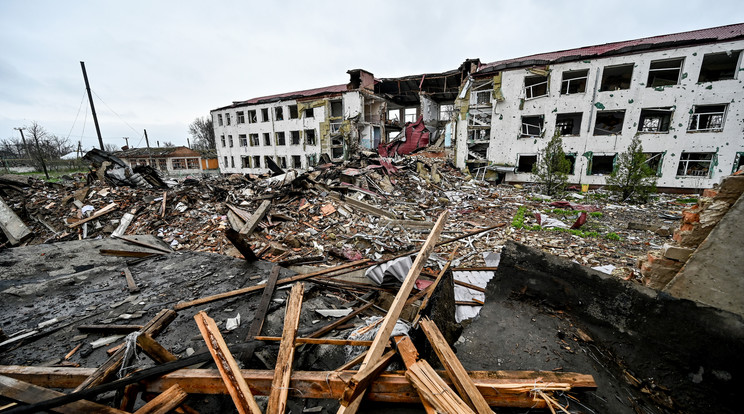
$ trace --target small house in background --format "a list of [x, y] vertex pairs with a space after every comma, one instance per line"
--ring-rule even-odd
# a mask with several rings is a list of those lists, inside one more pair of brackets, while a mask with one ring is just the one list
[[184, 146], [176, 147], [134, 148], [127, 149], [113, 154], [121, 159], [131, 167], [138, 165], [149, 165], [167, 175], [184, 175], [201, 173], [203, 169], [202, 155], [196, 151]]
[[219, 173], [219, 166], [217, 153], [216, 149], [208, 149], [206, 150], [196, 150], [200, 153], [201, 159], [201, 167], [204, 172], [210, 172]]

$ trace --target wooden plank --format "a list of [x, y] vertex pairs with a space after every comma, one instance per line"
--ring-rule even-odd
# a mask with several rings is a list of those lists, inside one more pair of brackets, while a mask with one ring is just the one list
[[[9, 377], [0, 375], [0, 395], [7, 398], [30, 404], [65, 395], [63, 393], [38, 386]], [[79, 400], [65, 405], [53, 408], [54, 412], [75, 414], [83, 412], [88, 413], [97, 413], [122, 414], [126, 412], [85, 400]]]
[[162, 193], [164, 194], [163, 195], [161, 207], [161, 218], [163, 218], [165, 214], [166, 209], [167, 191], [166, 191]]
[[[531, 408], [536, 403], [528, 390], [538, 387], [548, 387], [552, 384], [567, 384], [574, 389], [592, 390], [597, 388], [592, 375], [568, 372], [538, 371], [468, 371], [481, 393], [491, 406]], [[226, 394], [227, 390], [217, 369], [181, 369], [174, 372], [156, 376], [144, 381], [145, 392], [161, 392], [178, 383], [188, 394]], [[290, 396], [315, 399], [340, 399], [347, 384], [356, 371], [294, 371], [292, 375]], [[19, 366], [0, 366], [0, 374], [48, 388], [74, 388], [94, 372], [94, 368]], [[417, 393], [401, 371], [385, 371], [373, 382], [366, 395], [368, 400], [396, 403], [421, 403]], [[270, 393], [274, 370], [241, 370], [241, 374], [247, 381], [254, 395], [266, 395]], [[444, 371], [439, 371], [446, 383], [450, 383]], [[195, 364], [184, 359], [176, 362], [180, 364]], [[546, 406], [538, 400], [537, 409]], [[136, 383], [142, 378], [134, 378]], [[165, 366], [156, 366], [161, 370]]]
[[[439, 217], [435, 226], [421, 249], [408, 273], [378, 331], [365, 359], [361, 364], [357, 379], [363, 378], [369, 366], [374, 364], [381, 357], [384, 350], [385, 344], [389, 341], [389, 337], [398, 319], [408, 297], [420, 273], [434, 248], [436, 243], [443, 228], [449, 212], [445, 210]], [[364, 394], [362, 391], [354, 401], [341, 400], [341, 405], [337, 414], [347, 413], [352, 414], [356, 412]]]
[[386, 217], [390, 219], [397, 219], [397, 216], [393, 213], [389, 211], [385, 210], [379, 208], [355, 199], [354, 198], [346, 197], [340, 194], [333, 192], [329, 193], [329, 197], [333, 199], [344, 203], [360, 211], [380, 217]]
[[227, 204], [227, 207], [235, 214], [244, 222], [250, 219], [251, 215], [248, 211], [241, 209], [230, 204]]
[[75, 222], [67, 225], [69, 228], [73, 228], [82, 224], [90, 221], [109, 213], [117, 209], [118, 207], [116, 203], [110, 203], [99, 210], [89, 217]]
[[[182, 310], [194, 306], [240, 295], [263, 290], [266, 285], [257, 285], [255, 286], [247, 287], [202, 298], [187, 302], [183, 302], [179, 303], [174, 306], [174, 310]], [[368, 263], [370, 259], [364, 259], [358, 261], [352, 262], [342, 265], [329, 268], [314, 272], [292, 276], [287, 278], [281, 279], [277, 281], [277, 286], [283, 285], [310, 278], [316, 276], [323, 275], [356, 267]]]
[[355, 366], [361, 363], [366, 356], [367, 351], [366, 350], [361, 353], [352, 359], [336, 369], [334, 371], [338, 372], [339, 371], [349, 370]]
[[456, 247], [451, 253], [448, 259], [448, 261], [443, 267], [433, 282], [428, 288], [421, 305], [417, 311], [411, 326], [417, 326], [419, 320], [423, 312], [426, 308], [433, 293], [436, 288], [449, 268], [449, 267], [457, 252], [458, 248]]
[[375, 365], [365, 371], [365, 376], [360, 378], [354, 377], [352, 379], [353, 385], [345, 389], [344, 394], [342, 398], [343, 400], [352, 401], [356, 399], [360, 393], [364, 392], [369, 386], [392, 361], [396, 354], [396, 350], [391, 350], [384, 354], [375, 364]]
[[451, 380], [463, 400], [478, 414], [493, 414], [488, 404], [480, 393], [465, 369], [439, 330], [435, 323], [428, 318], [425, 318], [420, 321], [420, 325]]
[[34, 235], [25, 224], [5, 202], [0, 196], [0, 228], [6, 236], [10, 244], [14, 246], [19, 244]]
[[140, 290], [135, 281], [133, 277], [131, 272], [128, 267], [124, 267], [123, 271], [128, 287], [129, 292], [132, 293], [138, 292]]
[[425, 221], [403, 220], [399, 220], [381, 219], [378, 226], [402, 227], [408, 229], [412, 229], [420, 231], [431, 231], [435, 224], [434, 222]]
[[[126, 348], [123, 347], [118, 350], [88, 378], [73, 391], [79, 391], [96, 386], [105, 382], [118, 371], [121, 366]], [[155, 337], [169, 324], [174, 320], [177, 315], [173, 310], [165, 309], [158, 313], [155, 317], [146, 324], [141, 331]]]
[[453, 269], [452, 267], [452, 271], [497, 271], [499, 267], [454, 267]]
[[270, 208], [271, 204], [271, 200], [264, 200], [258, 208], [250, 218], [246, 221], [244, 225], [239, 232], [240, 234], [249, 235], [255, 230], [259, 223], [263, 218], [266, 214]]
[[455, 280], [454, 279], [454, 284], [459, 285], [465, 287], [469, 289], [475, 290], [479, 292], [484, 293], [486, 292], [486, 289], [466, 282]]
[[126, 334], [138, 331], [144, 327], [141, 325], [115, 325], [95, 324], [92, 325], [79, 325], [77, 328], [80, 332], [87, 333], [120, 334]]
[[274, 377], [272, 383], [272, 388], [267, 405], [266, 414], [284, 414], [286, 410], [286, 403], [288, 394], [295, 349], [295, 340], [300, 318], [304, 288], [304, 284], [300, 282], [296, 284], [292, 287], [286, 307], [282, 337], [276, 361]]
[[222, 379], [239, 413], [244, 414], [262, 414], [243, 376], [240, 374], [239, 369], [228, 348], [219, 330], [214, 321], [204, 311], [200, 311], [194, 317], [207, 346], [219, 370]]
[[[403, 335], [401, 336], [396, 336], [393, 341], [398, 352], [407, 370], [418, 360], [419, 353], [408, 336]], [[436, 414], [436, 410], [432, 404], [430, 403], [419, 393], [422, 403], [427, 414]]]
[[141, 333], [137, 338], [137, 345], [154, 361], [160, 364], [177, 360], [178, 358], [165, 348], [148, 334], [146, 333]]
[[[316, 345], [328, 345], [351, 346], [371, 346], [373, 341], [365, 340], [354, 340], [334, 338], [295, 338], [295, 345], [309, 344]], [[281, 341], [282, 337], [262, 336], [257, 336], [252, 339], [259, 341], [269, 341], [276, 342]]]
[[135, 412], [134, 414], [165, 414], [176, 408], [178, 406], [186, 399], [188, 395], [177, 383], [147, 403]]
[[255, 254], [252, 249], [251, 245], [248, 239], [247, 235], [238, 232], [228, 227], [225, 231], [225, 235], [228, 240], [233, 244], [242, 255], [244, 259], [248, 262], [253, 262], [259, 260]]
[[309, 338], [319, 338], [335, 329], [336, 327], [340, 326], [349, 321], [361, 313], [373, 306], [373, 302], [369, 302], [355, 310], [350, 313], [350, 314], [324, 326], [319, 329], [308, 335]]
[[131, 257], [144, 258], [151, 257], [157, 255], [162, 255], [163, 253], [158, 251], [156, 252], [132, 251], [125, 250], [105, 249], [100, 249], [99, 252], [102, 255], [112, 256], [127, 257]]
[[[274, 265], [271, 270], [263, 291], [261, 299], [257, 308], [250, 326], [248, 330], [246, 341], [250, 341], [254, 337], [261, 334], [260, 333], [273, 296], [278, 278], [281, 268], [280, 266]], [[250, 342], [246, 350], [240, 353], [240, 360], [247, 364], [252, 357], [256, 346], [256, 342]]]
[[423, 397], [438, 411], [443, 413], [462, 414], [475, 414], [442, 379], [431, 367], [426, 360], [419, 360], [410, 367], [406, 372], [406, 376]]
[[117, 236], [117, 238], [136, 245], [149, 248], [163, 253], [168, 254], [173, 252], [173, 250], [158, 244], [150, 243], [144, 241], [138, 240], [131, 236]]

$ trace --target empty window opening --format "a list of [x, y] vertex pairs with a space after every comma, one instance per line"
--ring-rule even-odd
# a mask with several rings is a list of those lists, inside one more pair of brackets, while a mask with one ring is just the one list
[[563, 77], [561, 85], [561, 94], [568, 94], [583, 93], [586, 91], [586, 87], [589, 69], [584, 70], [570, 71], [563, 72]]
[[228, 166], [228, 157], [226, 156], [224, 156], [224, 160], [223, 164], [226, 169]]
[[288, 107], [289, 111], [289, 119], [298, 119], [299, 117], [298, 109], [297, 105], [291, 105]]
[[244, 112], [242, 111], [238, 111], [236, 114], [236, 122], [237, 124], [241, 124], [245, 123], [245, 119]]
[[305, 118], [314, 118], [314, 108], [307, 108], [304, 110], [304, 114]]
[[632, 78], [634, 64], [630, 64], [604, 67], [602, 77], [600, 91], [611, 91], [629, 89]]
[[597, 113], [594, 131], [594, 135], [616, 135], [621, 134], [624, 120], [625, 111], [602, 111]]
[[316, 166], [317, 162], [317, 154], [311, 154], [306, 156], [308, 168]]
[[532, 173], [533, 167], [537, 162], [537, 155], [519, 155], [517, 169], [517, 173]]
[[314, 129], [304, 130], [305, 135], [305, 139], [306, 145], [316, 145], [316, 138], [315, 131]]
[[647, 87], [652, 87], [676, 85], [679, 83], [684, 58], [678, 58], [674, 59], [655, 61], [651, 61], [647, 83]]
[[230, 160], [231, 168], [235, 168], [234, 156], [230, 156]]
[[276, 145], [278, 146], [282, 146], [286, 145], [285, 133], [283, 132], [277, 132], [276, 135]]
[[276, 159], [276, 161], [279, 167], [283, 169], [287, 168], [287, 158], [284, 156], [277, 156]]
[[575, 170], [576, 160], [576, 154], [571, 153], [573, 154], [565, 154], [565, 158], [569, 161], [570, 167], [568, 173], [568, 175], [573, 175]]
[[482, 105], [491, 105], [492, 97], [492, 91], [490, 90], [487, 90], [483, 91], [479, 91], [475, 92], [475, 104], [479, 106]]
[[[185, 159], [178, 158], [176, 159], [172, 159], [172, 165], [174, 170], [179, 170], [186, 169], [186, 164]], [[146, 165], [146, 160], [141, 160], [137, 163], [140, 165]]]
[[680, 157], [677, 174], [677, 176], [685, 176], [704, 177], [709, 176], [715, 153], [701, 153], [683, 152]]
[[250, 157], [248, 156], [241, 156], [241, 168], [251, 168], [250, 161]]
[[576, 136], [580, 135], [580, 131], [582, 118], [583, 113], [567, 113], [563, 114], [557, 114], [556, 119], [556, 129], [561, 136]]
[[300, 131], [292, 131], [290, 132], [291, 138], [291, 145], [300, 145], [301, 143]]
[[668, 133], [673, 112], [672, 107], [667, 107], [665, 108], [654, 108], [642, 109], [639, 122], [638, 128], [638, 132]]
[[301, 156], [299, 155], [293, 155], [292, 158], [292, 168], [302, 168], [301, 161]]
[[687, 131], [691, 132], [696, 131], [721, 131], [723, 128], [724, 119], [726, 110], [726, 105], [696, 105], [693, 109]]
[[744, 152], [737, 152], [732, 173], [741, 170], [744, 166]]
[[398, 109], [392, 109], [394, 110], [389, 110], [387, 116], [387, 120], [391, 122], [399, 122], [400, 120], [400, 110]]
[[272, 144], [271, 140], [270, 133], [263, 133], [263, 137], [264, 145], [267, 146], [271, 146]]
[[260, 156], [252, 156], [252, 167], [255, 168], [260, 168], [261, 166], [260, 160], [261, 160]]
[[441, 104], [439, 110], [439, 120], [442, 121], [449, 121], [455, 118], [454, 112], [455, 114], [454, 104]]
[[259, 136], [256, 132], [256, 134], [249, 134], [250, 144], [250, 146], [259, 146]]
[[343, 116], [343, 110], [342, 101], [340, 100], [334, 100], [336, 101], [331, 101], [331, 117], [336, 118], [342, 118]]
[[417, 108], [406, 108], [404, 112], [404, 122], [408, 123], [411, 122], [415, 122], [417, 118], [416, 113], [417, 115]]
[[239, 134], [239, 146], [241, 147], [245, 147], [249, 144], [248, 143], [247, 135], [243, 134]]
[[331, 158], [336, 159], [343, 158], [344, 152], [343, 143], [343, 139], [340, 137], [335, 137], [331, 139]]
[[731, 79], [735, 79], [739, 61], [740, 51], [730, 51], [730, 52], [707, 54], [704, 56], [699, 77], [698, 82], [710, 82]]
[[652, 152], [643, 154], [647, 157], [645, 162], [649, 169], [658, 176], [661, 176], [661, 171], [663, 152]]
[[230, 113], [226, 113], [225, 115], [226, 125], [231, 125], [231, 117]]
[[523, 116], [522, 119], [521, 131], [520, 138], [530, 137], [534, 137], [541, 136], [543, 131], [544, 117], [541, 115], [537, 116]]
[[269, 167], [273, 161], [271, 156], [264, 156], [264, 166], [265, 164], [266, 168], [270, 168]]
[[270, 121], [269, 112], [268, 108], [265, 108], [261, 109], [262, 118], [262, 122], [268, 122]]
[[249, 110], [251, 111], [247, 111], [248, 123], [256, 123], [257, 121], [257, 115], [255, 110]]
[[490, 129], [472, 129], [468, 131], [468, 143], [488, 143], [490, 139]]
[[614, 168], [614, 163], [616, 156], [615, 154], [611, 155], [594, 155], [590, 162], [589, 175], [607, 175], [611, 174]]
[[218, 126], [223, 126], [223, 118], [222, 114], [218, 114], [217, 116], [218, 122]]
[[525, 95], [526, 99], [531, 99], [548, 95], [548, 76], [526, 76], [525, 79]]
[[230, 148], [234, 147], [233, 135], [232, 137], [232, 135], [228, 135], [228, 143]]
[[284, 120], [283, 109], [284, 108], [280, 106], [274, 108], [275, 114], [275, 119], [276, 121], [280, 121]]
[[222, 147], [226, 147], [226, 140], [224, 135], [221, 135], [220, 138], [221, 141], [221, 145]]

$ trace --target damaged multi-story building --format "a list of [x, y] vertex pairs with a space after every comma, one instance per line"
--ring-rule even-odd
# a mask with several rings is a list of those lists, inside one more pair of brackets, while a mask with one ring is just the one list
[[349, 70], [350, 83], [241, 101], [212, 111], [221, 171], [251, 173], [266, 171], [268, 159], [282, 167], [305, 168], [315, 165], [324, 154], [331, 161], [340, 161], [361, 150], [379, 150], [383, 155], [404, 145], [407, 152], [432, 143], [451, 148], [456, 165], [474, 172], [491, 170], [510, 183], [533, 181], [532, 168], [549, 139], [558, 132], [563, 138], [563, 148], [571, 162], [570, 183], [602, 186], [633, 137], [639, 135], [650, 166], [657, 172], [659, 188], [707, 188], [744, 166], [744, 110], [741, 55], [744, 48], [744, 23], [701, 30], [546, 53], [487, 63], [472, 58], [450, 72], [394, 78], [376, 78], [364, 69]]

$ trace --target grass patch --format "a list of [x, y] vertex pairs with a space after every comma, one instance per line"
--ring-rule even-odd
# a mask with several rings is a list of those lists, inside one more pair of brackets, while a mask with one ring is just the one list
[[692, 203], [696, 203], [700, 200], [696, 197], [692, 197], [688, 198], [679, 198], [675, 200], [679, 203], [687, 204]]
[[608, 233], [605, 237], [606, 239], [611, 240], [620, 241], [621, 239], [621, 238], [617, 233], [611, 232], [612, 233]]
[[[519, 207], [512, 220], [511, 224], [514, 229], [522, 229], [534, 231], [549, 231], [567, 233], [584, 238], [596, 238], [600, 237], [600, 233], [596, 231], [590, 230], [570, 229], [566, 228], [554, 227], [544, 228], [537, 224], [531, 225], [525, 225], [525, 220], [527, 209], [526, 206]], [[609, 233], [606, 237], [612, 240], [620, 240], [620, 236], [614, 233]], [[558, 210], [569, 213], [577, 213], [572, 210], [553, 209], [551, 212]]]

